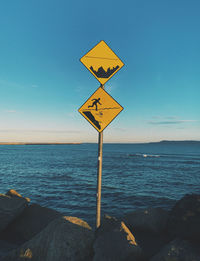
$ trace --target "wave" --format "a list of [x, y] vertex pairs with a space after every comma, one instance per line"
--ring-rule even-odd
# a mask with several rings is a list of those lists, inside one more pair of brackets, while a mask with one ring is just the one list
[[158, 155], [152, 154], [147, 154], [138, 153], [134, 154], [128, 154], [129, 157], [145, 157], [143, 158], [149, 157], [153, 157], [157, 158], [162, 156]]

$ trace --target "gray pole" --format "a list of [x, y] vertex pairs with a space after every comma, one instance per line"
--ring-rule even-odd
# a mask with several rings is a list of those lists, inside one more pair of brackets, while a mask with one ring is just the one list
[[[101, 192], [102, 174], [102, 165], [103, 147], [103, 131], [99, 133], [98, 150], [98, 164], [97, 181], [97, 187], [96, 204], [96, 227], [97, 229], [100, 225], [101, 219]], [[104, 90], [104, 85], [102, 85], [101, 86]]]

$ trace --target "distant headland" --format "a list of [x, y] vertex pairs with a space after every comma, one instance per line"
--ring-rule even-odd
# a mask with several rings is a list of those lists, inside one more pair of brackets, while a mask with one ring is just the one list
[[161, 140], [163, 141], [155, 142], [148, 142], [151, 144], [159, 144], [157, 143], [162, 144], [200, 144], [200, 141], [192, 140]]

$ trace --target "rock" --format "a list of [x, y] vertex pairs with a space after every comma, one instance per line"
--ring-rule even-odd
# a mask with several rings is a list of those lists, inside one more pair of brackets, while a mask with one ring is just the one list
[[31, 201], [30, 198], [24, 197], [16, 191], [12, 189], [10, 189], [6, 194], [7, 196], [14, 197], [18, 197], [22, 198], [22, 197], [26, 199], [28, 203], [29, 202]]
[[68, 217], [63, 216], [56, 219], [51, 222], [47, 227], [34, 237], [30, 240], [17, 249], [10, 252], [2, 261], [14, 261], [27, 260], [31, 259], [31, 261], [66, 261], [64, 260], [73, 261], [87, 261], [91, 260], [91, 255], [92, 245], [94, 237], [92, 230], [88, 228], [88, 224], [76, 218]]
[[37, 204], [32, 204], [24, 209], [24, 210], [19, 217], [12, 222], [3, 232], [3, 234], [1, 238], [8, 241], [8, 242], [17, 243], [24, 243], [24, 242], [29, 240], [34, 236], [43, 230], [50, 222], [59, 217], [63, 215], [62, 214], [54, 210], [49, 208], [43, 207]]
[[136, 261], [141, 260], [142, 256], [141, 248], [137, 244], [133, 235], [129, 230], [124, 223], [114, 218], [107, 216], [105, 216], [102, 223], [100, 227], [96, 233], [96, 238], [93, 246], [94, 256], [93, 261], [113, 261], [132, 260]]
[[180, 239], [176, 239], [174, 240], [164, 247], [163, 247], [161, 251], [152, 258], [151, 257], [150, 261], [200, 261], [200, 251], [198, 246], [194, 245], [193, 246], [190, 242]]
[[153, 256], [160, 251], [161, 248], [169, 242], [169, 238], [165, 235], [167, 234], [161, 234], [159, 235], [145, 231], [140, 231], [136, 230], [134, 234], [136, 241], [141, 248], [144, 256], [144, 260], [148, 260]]
[[0, 231], [1, 231], [6, 228], [9, 223], [19, 216], [26, 207], [27, 207], [28, 203], [26, 199], [22, 197], [15, 196], [15, 197], [2, 194], [0, 194]]
[[157, 253], [169, 240], [164, 231], [166, 224], [166, 223], [168, 216], [168, 211], [164, 210], [160, 208], [148, 208], [146, 209], [142, 209], [126, 214], [123, 218], [123, 220], [132, 233], [134, 233], [136, 240], [142, 249], [143, 252], [146, 259], [148, 259]]
[[161, 208], [146, 208], [148, 209], [143, 209], [132, 212], [129, 213], [124, 216], [123, 219], [125, 223], [129, 228], [132, 231], [138, 230], [143, 231], [150, 232], [156, 234], [161, 234], [165, 228], [168, 217], [168, 211], [164, 210]]
[[188, 195], [190, 194], [186, 195], [180, 200], [174, 206], [169, 214], [169, 218], [167, 224], [167, 230], [169, 234], [172, 238], [175, 237], [179, 237], [184, 239], [195, 240], [200, 240], [200, 195], [194, 194]]
[[17, 247], [17, 245], [11, 244], [5, 241], [1, 240], [0, 241], [0, 260], [2, 260], [3, 256], [4, 256], [9, 253], [9, 252]]
[[89, 226], [89, 224], [81, 219], [76, 217], [69, 216], [65, 216], [65, 219], [72, 223], [76, 224], [82, 227], [84, 227], [90, 230], [92, 230], [91, 226]]

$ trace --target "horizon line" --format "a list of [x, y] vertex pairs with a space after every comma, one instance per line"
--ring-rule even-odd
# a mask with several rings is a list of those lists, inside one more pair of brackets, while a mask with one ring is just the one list
[[[73, 145], [90, 144], [98, 144], [98, 142], [0, 142], [0, 145]], [[200, 140], [193, 140], [189, 139], [191, 140], [168, 140], [152, 141], [148, 141], [144, 142], [140, 141], [130, 142], [104, 142], [104, 144], [143, 144], [156, 143], [179, 142], [200, 142]]]

